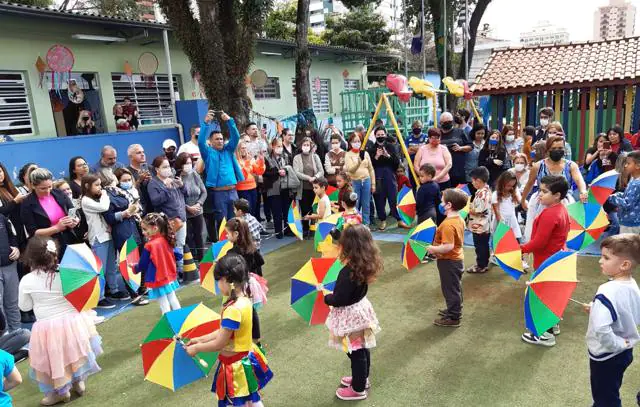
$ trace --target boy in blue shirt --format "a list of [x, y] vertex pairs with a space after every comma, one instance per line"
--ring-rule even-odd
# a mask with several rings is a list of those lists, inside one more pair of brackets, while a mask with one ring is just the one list
[[640, 151], [634, 151], [627, 154], [624, 170], [631, 177], [624, 192], [619, 192], [612, 194], [609, 198], [609, 202], [618, 207], [618, 215], [620, 226], [620, 233], [631, 233], [640, 234]]
[[430, 217], [435, 223], [436, 219], [436, 209], [440, 201], [440, 189], [438, 184], [432, 179], [435, 175], [436, 171], [434, 166], [428, 163], [421, 166], [418, 172], [419, 180], [421, 184], [416, 195], [416, 211], [418, 219], [418, 225]]

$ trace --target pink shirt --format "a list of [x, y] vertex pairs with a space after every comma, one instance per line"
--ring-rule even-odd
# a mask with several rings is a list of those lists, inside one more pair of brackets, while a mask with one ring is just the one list
[[51, 226], [55, 226], [60, 220], [62, 218], [66, 216], [63, 210], [56, 201], [52, 195], [48, 195], [43, 197], [37, 198], [40, 204], [47, 215], [51, 223]]
[[[436, 170], [436, 174], [438, 174], [445, 168], [446, 164], [444, 156], [446, 149], [446, 147], [440, 144], [437, 149], [433, 149], [430, 145], [427, 144], [420, 147], [421, 153], [421, 160], [418, 166], [421, 166], [428, 163], [434, 166]], [[441, 184], [443, 182], [449, 181], [450, 178], [447, 172], [440, 180]], [[419, 171], [419, 168], [415, 169]]]

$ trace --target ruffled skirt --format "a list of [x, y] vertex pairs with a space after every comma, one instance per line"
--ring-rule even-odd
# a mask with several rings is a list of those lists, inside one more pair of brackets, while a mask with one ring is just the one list
[[217, 395], [219, 407], [234, 406], [242, 406], [249, 402], [257, 402], [261, 400], [259, 392], [273, 378], [273, 374], [267, 364], [266, 358], [261, 350], [254, 344], [250, 352], [239, 353], [230, 357], [219, 355], [218, 359], [219, 363], [216, 369], [212, 386], [212, 391]]
[[33, 325], [30, 342], [30, 377], [39, 383], [40, 390], [44, 393], [53, 393], [63, 394], [70, 390], [72, 384], [78, 381], [84, 381], [88, 376], [101, 370], [96, 361], [96, 357], [102, 354], [101, 339], [96, 330], [91, 313], [71, 313], [55, 319], [38, 321]]
[[263, 277], [253, 273], [249, 273], [249, 280], [248, 285], [250, 290], [252, 302], [255, 309], [260, 309], [265, 305], [267, 301], [267, 297], [266, 295], [269, 290], [267, 284], [267, 280], [263, 278]]
[[326, 323], [330, 333], [329, 346], [348, 353], [365, 348], [372, 348], [376, 346], [375, 334], [381, 330], [374, 310], [368, 299], [365, 297], [357, 303], [346, 307], [332, 307], [329, 313]]
[[176, 291], [180, 287], [179, 282], [175, 280], [163, 286], [153, 288], [149, 288], [148, 293], [148, 297], [151, 299], [155, 299], [160, 297], [165, 296], [172, 292]]

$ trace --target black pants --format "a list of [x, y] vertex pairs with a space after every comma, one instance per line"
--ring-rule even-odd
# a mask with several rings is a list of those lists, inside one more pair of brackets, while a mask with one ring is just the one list
[[590, 378], [592, 395], [594, 402], [593, 407], [618, 407], [622, 406], [619, 392], [622, 382], [624, 373], [628, 366], [632, 363], [633, 359], [632, 349], [629, 349], [605, 361], [598, 361], [590, 360]]
[[287, 229], [287, 223], [288, 211], [291, 203], [290, 190], [286, 189], [280, 191], [280, 195], [269, 196], [267, 200], [273, 216], [274, 228], [277, 237], [283, 237], [283, 231]]
[[195, 259], [199, 262], [202, 260], [204, 248], [203, 230], [205, 226], [204, 216], [201, 214], [187, 219], [187, 231], [186, 242], [190, 249]]
[[352, 379], [352, 387], [354, 391], [361, 392], [365, 391], [366, 382], [370, 372], [370, 353], [369, 349], [360, 349], [347, 354], [351, 361]]
[[464, 264], [462, 260], [455, 260], [437, 259], [437, 266], [439, 273], [441, 285], [441, 289], [447, 306], [446, 317], [455, 320], [459, 320], [462, 314], [462, 308], [463, 298], [461, 281], [464, 269]]
[[261, 337], [260, 322], [259, 317], [257, 312], [254, 307], [252, 311], [252, 339], [258, 341], [259, 341]]
[[488, 267], [490, 255], [490, 248], [489, 244], [490, 238], [490, 233], [481, 233], [483, 234], [472, 233], [476, 256], [476, 265], [480, 268], [484, 268]]
[[[303, 189], [302, 194], [302, 198], [300, 202], [301, 217], [312, 213], [312, 207], [315, 196], [315, 193], [311, 190]], [[309, 221], [302, 220], [303, 228], [303, 232], [306, 234], [309, 230]]]

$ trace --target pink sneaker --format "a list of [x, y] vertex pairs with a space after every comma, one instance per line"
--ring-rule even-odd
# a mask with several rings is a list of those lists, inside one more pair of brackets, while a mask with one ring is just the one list
[[342, 387], [336, 390], [336, 395], [339, 399], [347, 401], [356, 400], [361, 400], [366, 399], [368, 394], [366, 390], [362, 392], [356, 392], [350, 387]]
[[[345, 386], [346, 387], [350, 387], [352, 383], [352, 377], [350, 376], [346, 376], [341, 378], [341, 385]], [[369, 378], [367, 378], [365, 386], [365, 389], [369, 389], [371, 386]]]

